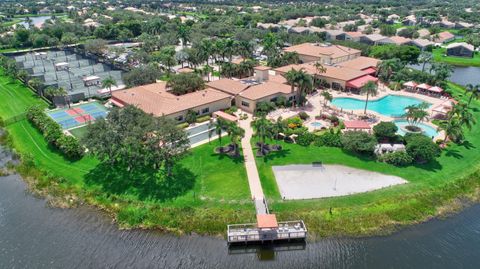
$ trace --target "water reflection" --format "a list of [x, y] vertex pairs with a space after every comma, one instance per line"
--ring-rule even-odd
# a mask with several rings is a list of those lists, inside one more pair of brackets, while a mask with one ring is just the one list
[[[472, 67], [454, 66], [454, 71], [449, 79], [450, 80], [455, 83], [462, 85], [470, 84], [477, 85], [475, 84], [480, 84], [480, 67]], [[422, 65], [411, 65], [409, 66], [418, 70], [422, 70]], [[428, 72], [431, 66], [430, 64], [426, 64], [425, 67], [425, 71]]]
[[295, 251], [297, 252], [305, 250], [307, 245], [305, 242], [286, 242], [288, 243], [274, 244], [260, 244], [238, 245], [230, 245], [228, 249], [228, 255], [235, 255], [256, 254], [259, 261], [270, 261], [275, 260], [276, 253], [286, 251]]

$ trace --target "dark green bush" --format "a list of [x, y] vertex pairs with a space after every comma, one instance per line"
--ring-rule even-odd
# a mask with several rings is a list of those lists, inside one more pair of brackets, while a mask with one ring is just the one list
[[406, 150], [409, 155], [418, 163], [426, 163], [431, 161], [440, 156], [441, 150], [439, 146], [433, 142], [431, 138], [421, 134], [408, 134], [405, 136], [406, 146]]
[[52, 119], [38, 106], [34, 106], [27, 110], [27, 119], [37, 128], [38, 128], [45, 138], [47, 142], [57, 148], [63, 154], [70, 159], [75, 159], [80, 158], [83, 154], [83, 148], [75, 137], [65, 135], [62, 130], [59, 124], [58, 124]]
[[306, 112], [302, 111], [298, 113], [299, 118], [303, 120], [304, 121], [308, 119], [309, 117], [309, 116]]
[[407, 152], [403, 151], [396, 151], [398, 152], [387, 153], [379, 157], [379, 161], [391, 164], [397, 166], [404, 166], [408, 165], [412, 163], [413, 159]]
[[315, 135], [311, 133], [307, 132], [305, 132], [301, 134], [296, 138], [296, 143], [303, 146], [308, 146], [314, 141], [315, 137]]
[[341, 135], [339, 132], [335, 132], [332, 130], [328, 132], [327, 132], [316, 137], [315, 136], [314, 145], [317, 146], [338, 147], [342, 147], [341, 139]]
[[347, 131], [342, 135], [341, 140], [344, 149], [350, 151], [362, 154], [373, 154], [377, 141], [375, 137], [363, 131]]

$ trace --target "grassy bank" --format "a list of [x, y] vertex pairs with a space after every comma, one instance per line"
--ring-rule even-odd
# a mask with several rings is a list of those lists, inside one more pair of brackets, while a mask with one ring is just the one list
[[432, 51], [434, 61], [439, 62], [443, 62], [459, 66], [480, 66], [480, 54], [476, 53], [475, 53], [473, 58], [460, 57], [446, 56], [446, 49], [444, 48], [437, 48]]
[[[114, 217], [122, 227], [135, 227], [156, 228], [181, 233], [193, 231], [206, 234], [223, 234], [227, 224], [253, 220], [254, 212], [249, 193], [245, 170], [241, 159], [232, 159], [214, 154], [212, 149], [219, 144], [214, 142], [196, 148], [176, 166], [177, 178], [168, 182], [147, 177], [138, 177], [133, 180], [124, 180], [132, 177], [129, 172], [102, 166], [95, 158], [87, 156], [77, 161], [68, 161], [49, 146], [38, 131], [24, 118], [5, 127], [9, 134], [8, 142], [23, 156], [24, 162], [18, 169], [34, 192], [50, 197], [50, 204], [63, 207], [75, 206], [82, 203], [94, 205], [103, 209]], [[4, 76], [0, 76], [0, 116], [6, 119], [23, 113], [32, 104], [46, 104], [18, 82]]]
[[[425, 165], [415, 165], [401, 168], [378, 162], [370, 159], [349, 154], [338, 148], [319, 147], [313, 146], [305, 147], [297, 145], [282, 143], [284, 151], [270, 155], [266, 158], [257, 158], [257, 164], [265, 193], [269, 199], [271, 209], [278, 214], [280, 219], [304, 219], [310, 230], [321, 235], [367, 235], [380, 233], [388, 231], [399, 225], [410, 224], [425, 220], [440, 213], [461, 195], [476, 196], [480, 183], [479, 171], [480, 167], [480, 156], [477, 151], [480, 146], [480, 129], [478, 125], [466, 134], [466, 144], [449, 146], [436, 161]], [[341, 164], [356, 168], [384, 173], [399, 176], [409, 181], [409, 184], [394, 187], [369, 193], [334, 198], [297, 201], [281, 201], [271, 166], [294, 164], [309, 164], [315, 161], [321, 161], [328, 164]], [[466, 99], [462, 88], [452, 84], [448, 84], [450, 88], [459, 99]], [[480, 106], [475, 101], [475, 119], [480, 122]], [[332, 214], [328, 213], [332, 207]]]

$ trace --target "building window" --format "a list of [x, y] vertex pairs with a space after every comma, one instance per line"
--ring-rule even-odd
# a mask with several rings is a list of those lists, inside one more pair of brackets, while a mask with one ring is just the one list
[[249, 107], [249, 103], [245, 101], [243, 101], [242, 100], [241, 105], [245, 107]]
[[178, 121], [182, 121], [183, 120], [183, 116], [181, 115], [174, 118]]
[[202, 109], [202, 114], [209, 113], [209, 107]]
[[277, 97], [275, 97], [270, 100], [272, 102], [276, 102], [277, 101]]
[[291, 101], [295, 99], [295, 96], [290, 96], [288, 100]]

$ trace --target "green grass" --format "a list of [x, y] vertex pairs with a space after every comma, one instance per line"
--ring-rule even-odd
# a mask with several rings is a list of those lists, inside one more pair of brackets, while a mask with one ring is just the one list
[[87, 130], [87, 125], [77, 128], [69, 130], [70, 133], [78, 139], [82, 139], [85, 134]]
[[[414, 165], [400, 168], [370, 159], [349, 154], [338, 148], [319, 147], [313, 146], [305, 147], [293, 144], [281, 143], [283, 151], [271, 154], [266, 158], [256, 158], [263, 189], [270, 202], [271, 209], [279, 215], [281, 219], [304, 219], [311, 230], [320, 234], [339, 234], [358, 235], [376, 233], [392, 228], [396, 225], [416, 222], [437, 214], [439, 206], [463, 193], [457, 189], [445, 186], [459, 186], [462, 178], [468, 178], [480, 168], [480, 155], [477, 150], [480, 146], [480, 128], [476, 127], [466, 133], [467, 142], [462, 145], [450, 145], [436, 161], [425, 165]], [[368, 193], [325, 199], [317, 199], [298, 201], [282, 201], [277, 186], [271, 166], [294, 164], [309, 164], [315, 161], [321, 161], [328, 164], [339, 164], [361, 169], [399, 176], [409, 181], [408, 184]], [[466, 99], [462, 88], [453, 84], [449, 84], [449, 88], [453, 91], [457, 98]], [[467, 184], [463, 191], [472, 191], [472, 187], [480, 187], [478, 175]], [[480, 122], [480, 114], [477, 100], [474, 114], [477, 122]], [[331, 217], [329, 213], [330, 206], [334, 208], [334, 213]], [[428, 200], [420, 202], [424, 198], [428, 196]], [[409, 210], [413, 212], [404, 212]]]
[[[251, 221], [254, 216], [253, 204], [251, 203], [247, 179], [242, 159], [234, 159], [214, 154], [214, 149], [218, 144], [214, 142], [196, 148], [176, 166], [177, 176], [172, 180], [168, 181], [163, 178], [150, 175], [137, 177], [129, 172], [103, 165], [96, 159], [88, 155], [77, 161], [69, 161], [48, 145], [43, 137], [26, 119], [6, 126], [11, 145], [33, 163], [36, 168], [32, 169], [31, 163], [24, 164], [18, 169], [37, 191], [57, 197], [60, 205], [72, 203], [65, 199], [72, 196], [104, 209], [115, 217], [119, 224], [126, 227], [149, 227], [181, 232], [195, 231], [200, 233], [223, 234], [227, 223], [237, 223], [243, 221]], [[2, 76], [0, 92], [0, 117], [5, 118], [22, 114], [32, 104], [48, 105], [40, 99], [35, 97], [30, 90], [19, 83]], [[164, 186], [174, 186], [171, 191]]]
[[475, 53], [473, 58], [462, 57], [446, 56], [446, 48], [437, 48], [433, 50], [433, 55], [434, 61], [439, 62], [443, 62], [459, 66], [480, 66], [480, 55], [479, 53]]

